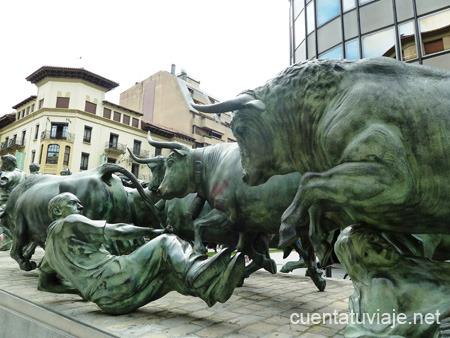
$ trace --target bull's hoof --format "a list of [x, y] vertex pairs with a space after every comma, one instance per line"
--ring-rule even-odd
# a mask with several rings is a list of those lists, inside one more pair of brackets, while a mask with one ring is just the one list
[[288, 225], [283, 223], [280, 227], [279, 235], [280, 237], [279, 241], [278, 248], [283, 249], [287, 248], [287, 247], [291, 246], [297, 241], [298, 237], [296, 230], [294, 226]]
[[322, 274], [323, 274], [321, 270], [313, 268], [308, 268], [308, 270], [307, 271], [309, 276], [314, 283], [318, 289], [321, 292], [325, 290], [326, 286], [326, 281], [323, 277], [322, 279]]
[[301, 268], [306, 268], [307, 266], [307, 265], [303, 258], [298, 261], [287, 262], [281, 269], [280, 272], [284, 273], [288, 273], [296, 269]]
[[19, 264], [19, 265], [21, 269], [22, 270], [26, 271], [30, 271], [35, 269], [37, 268], [37, 264], [33, 261], [24, 261]]
[[273, 259], [264, 259], [263, 266], [264, 269], [269, 272], [273, 274], [275, 274], [277, 272], [277, 268], [276, 263]]

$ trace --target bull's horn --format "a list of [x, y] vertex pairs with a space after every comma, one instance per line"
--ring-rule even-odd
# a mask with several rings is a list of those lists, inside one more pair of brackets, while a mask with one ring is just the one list
[[176, 149], [188, 151], [190, 150], [190, 148], [180, 143], [174, 142], [168, 142], [156, 141], [152, 139], [150, 131], [148, 133], [147, 139], [150, 145], [157, 148], [161, 148]]
[[233, 99], [214, 104], [208, 105], [204, 105], [192, 104], [193, 107], [198, 110], [205, 113], [221, 113], [233, 111], [244, 107], [248, 103], [255, 100], [255, 98], [248, 94], [242, 94]]
[[138, 163], [145, 164], [149, 164], [153, 163], [157, 164], [161, 160], [159, 157], [147, 158], [139, 158], [135, 156], [131, 150], [127, 147], [127, 149], [129, 152], [134, 161], [135, 161]]

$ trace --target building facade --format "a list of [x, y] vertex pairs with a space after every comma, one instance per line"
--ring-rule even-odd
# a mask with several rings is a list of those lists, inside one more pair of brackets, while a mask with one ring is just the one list
[[315, 58], [334, 58], [357, 59], [378, 56], [391, 57], [402, 61], [433, 66], [450, 70], [450, 2], [446, 0], [290, 0], [290, 60], [291, 64]]
[[188, 135], [174, 129], [155, 125], [142, 120], [141, 113], [105, 100], [105, 93], [119, 85], [117, 83], [80, 68], [49, 67], [45, 65], [25, 79], [37, 86], [37, 95], [31, 96], [14, 106], [16, 114], [7, 114], [0, 118], [0, 156], [8, 153], [15, 155], [18, 161], [18, 167], [28, 173], [30, 163], [35, 162], [39, 163], [41, 172], [47, 174], [58, 174], [64, 169], [69, 168], [73, 173], [94, 168], [106, 162], [118, 164], [130, 170], [140, 179], [147, 180], [151, 174], [147, 166], [134, 163], [126, 148], [129, 148], [136, 155], [142, 157], [150, 157], [169, 151], [156, 149], [147, 143], [147, 132], [151, 131], [155, 140], [180, 142], [193, 147], [194, 139]]
[[216, 97], [200, 89], [200, 82], [183, 71], [175, 76], [175, 65], [172, 65], [171, 72], [161, 71], [136, 84], [120, 94], [120, 105], [126, 107], [143, 114], [143, 119], [158, 125], [170, 126], [187, 134], [195, 139], [195, 147], [202, 147], [223, 142], [236, 142], [230, 127], [231, 117], [227, 114], [213, 115], [201, 113], [192, 107], [191, 103], [206, 104], [214, 103], [219, 101]]

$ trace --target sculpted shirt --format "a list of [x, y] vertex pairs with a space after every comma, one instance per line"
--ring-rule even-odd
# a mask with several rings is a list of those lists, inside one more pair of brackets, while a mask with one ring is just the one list
[[74, 287], [80, 291], [85, 299], [93, 300], [92, 296], [101, 281], [102, 274], [117, 257], [112, 255], [104, 249], [102, 244], [110, 241], [105, 236], [105, 229], [106, 221], [95, 221], [80, 215], [72, 214], [63, 219], [55, 221], [48, 226], [44, 261], [49, 265], [49, 267], [44, 264], [40, 269], [47, 273], [58, 273], [73, 284]]

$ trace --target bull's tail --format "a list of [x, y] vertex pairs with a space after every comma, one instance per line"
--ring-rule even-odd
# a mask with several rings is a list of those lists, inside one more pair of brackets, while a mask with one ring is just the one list
[[131, 181], [133, 186], [135, 187], [155, 218], [162, 224], [159, 215], [160, 214], [154, 205], [150, 200], [146, 194], [143, 188], [135, 176], [131, 172], [119, 165], [111, 163], [105, 163], [97, 168], [100, 176], [104, 179], [110, 177], [114, 173], [118, 172], [122, 174], [126, 177]]

